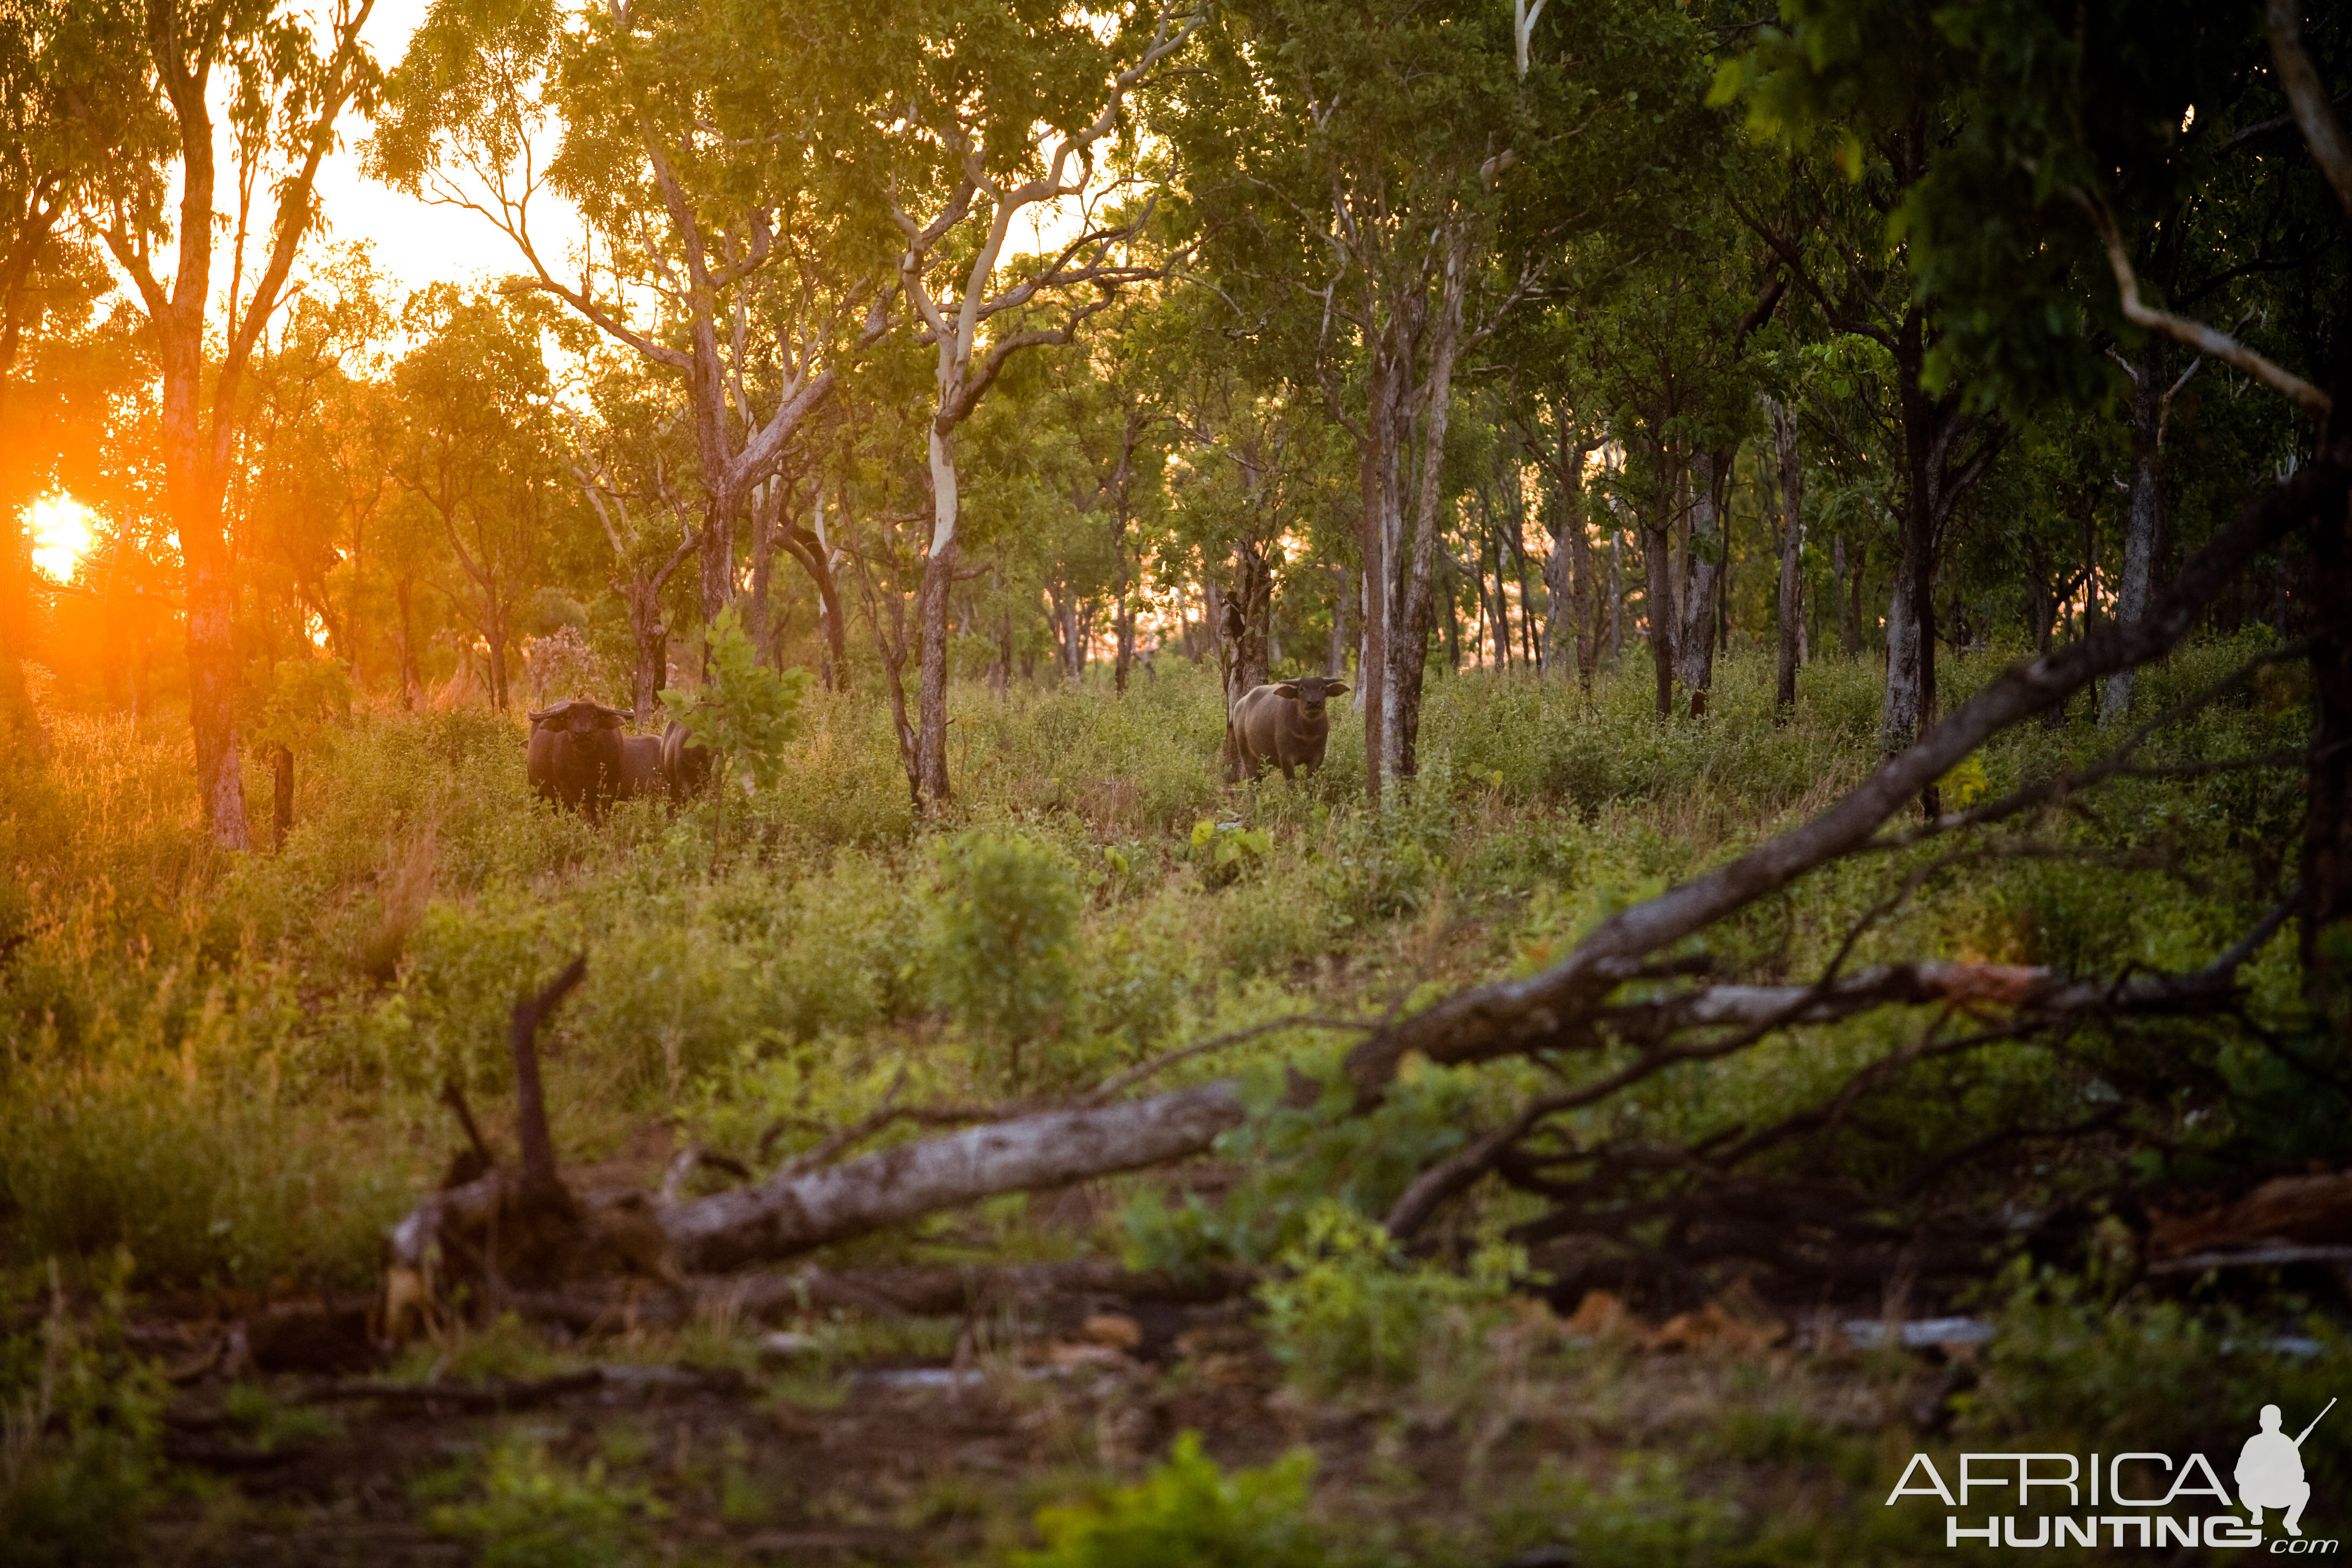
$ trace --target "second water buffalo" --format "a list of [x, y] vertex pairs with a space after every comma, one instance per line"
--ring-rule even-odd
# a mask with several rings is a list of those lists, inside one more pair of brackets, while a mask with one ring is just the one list
[[692, 742], [684, 725], [674, 720], [667, 724], [658, 742], [660, 768], [673, 798], [682, 800], [698, 793], [709, 777], [711, 763], [708, 750], [700, 743]]
[[624, 738], [618, 731], [630, 716], [627, 711], [576, 697], [529, 714], [532, 726], [526, 751], [527, 776], [533, 790], [543, 798], [597, 820], [619, 791], [624, 774]]
[[1244, 695], [1234, 708], [1230, 720], [1235, 780], [1260, 778], [1269, 767], [1278, 766], [1287, 781], [1296, 784], [1296, 768], [1313, 773], [1322, 766], [1329, 731], [1328, 700], [1348, 694], [1349, 688], [1336, 677], [1307, 677], [1275, 684], [1261, 684]]

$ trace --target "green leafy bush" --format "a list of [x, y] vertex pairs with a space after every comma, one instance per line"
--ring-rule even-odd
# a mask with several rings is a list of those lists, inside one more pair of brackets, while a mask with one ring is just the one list
[[1305, 1512], [1314, 1461], [1311, 1450], [1295, 1449], [1269, 1467], [1226, 1473], [1202, 1453], [1199, 1434], [1188, 1430], [1178, 1436], [1166, 1461], [1137, 1486], [1114, 1489], [1094, 1500], [1039, 1511], [1037, 1524], [1045, 1550], [1013, 1553], [1014, 1568], [1318, 1568], [1328, 1560]]
[[1190, 836], [1190, 853], [1203, 884], [1213, 889], [1229, 885], [1249, 872], [1263, 868], [1273, 855], [1274, 842], [1269, 830], [1246, 828], [1239, 820], [1219, 821], [1204, 818], [1194, 824]]
[[801, 732], [801, 703], [810, 678], [805, 668], [778, 671], [760, 664], [754, 645], [733, 605], [720, 612], [709, 629], [709, 664], [703, 686], [698, 691], [662, 690], [661, 700], [691, 740], [711, 753], [713, 779], [721, 786], [713, 791], [713, 857], [719, 853], [727, 784], [739, 783], [748, 791], [772, 791], [783, 768], [782, 748]]
[[1304, 1237], [1281, 1257], [1283, 1274], [1259, 1288], [1274, 1352], [1308, 1387], [1328, 1394], [1360, 1378], [1394, 1384], [1459, 1372], [1477, 1359], [1486, 1331], [1496, 1323], [1515, 1276], [1526, 1272], [1524, 1251], [1501, 1245], [1484, 1246], [1472, 1256], [1466, 1275], [1406, 1258], [1384, 1227], [1343, 1205], [1326, 1202], [1308, 1214]]
[[1020, 835], [977, 832], [959, 837], [949, 850], [945, 887], [936, 913], [930, 951], [937, 1000], [957, 1020], [1005, 1047], [1008, 1076], [1020, 1079], [1020, 1047], [1057, 1026], [1073, 985], [1072, 951], [1082, 900], [1074, 869], [1055, 848]]

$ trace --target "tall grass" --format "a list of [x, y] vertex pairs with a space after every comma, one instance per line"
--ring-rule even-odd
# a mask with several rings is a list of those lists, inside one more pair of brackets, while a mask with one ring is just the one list
[[[949, 808], [916, 820], [884, 710], [871, 693], [813, 697], [782, 786], [730, 810], [730, 852], [714, 869], [703, 807], [631, 803], [600, 828], [546, 808], [524, 786], [520, 721], [478, 711], [361, 715], [299, 757], [296, 827], [279, 854], [216, 855], [194, 817], [187, 742], [177, 725], [56, 714], [54, 763], [10, 776], [0, 805], [0, 1265], [131, 1251], [144, 1283], [364, 1278], [379, 1227], [434, 1178], [452, 1137], [434, 1098], [455, 1080], [495, 1115], [507, 1088], [502, 1025], [515, 999], [583, 950], [591, 973], [546, 1039], [559, 1142], [567, 1159], [604, 1155], [663, 1120], [749, 1157], [771, 1128], [788, 1150], [866, 1110], [886, 1091], [986, 1098], [1091, 1079], [1181, 1040], [1297, 1008], [1363, 1010], [1554, 958], [1608, 909], [1716, 862], [1822, 805], [1874, 765], [1878, 671], [1831, 660], [1807, 669], [1798, 713], [1776, 723], [1766, 660], [1735, 653], [1705, 720], [1655, 721], [1639, 661], [1584, 696], [1524, 677], [1474, 673], [1431, 682], [1419, 779], [1366, 812], [1360, 724], [1343, 715], [1318, 779], [1228, 788], [1216, 771], [1223, 721], [1214, 672], [1171, 661], [1120, 698], [1106, 683], [953, 692]], [[2101, 969], [2200, 961], [2261, 897], [2259, 866], [2214, 852], [2200, 892], [2166, 876], [2039, 864], [1952, 872], [1881, 923], [1859, 953], [1956, 953]], [[1020, 846], [1009, 900], [1065, 886], [1077, 906], [1010, 1012], [971, 1002], [972, 927], [942, 915], [971, 889], [969, 843]], [[1658, 1084], [1643, 1113], [1698, 1118], [1787, 1103], [1892, 1039], [1892, 1023], [1811, 1037]], [[1888, 880], [1885, 864], [1837, 867], [1708, 937], [1727, 969], [1769, 976], [1820, 963]], [[2130, 786], [2115, 832], [2211, 847], [2277, 839], [2287, 818], [2262, 786], [2237, 779]], [[2163, 744], [2179, 751], [2258, 750], [2301, 722], [2297, 694], [2273, 690], [2214, 708]], [[2057, 726], [2004, 738], [1982, 763], [1996, 791], [2100, 744], [2085, 728]], [[2141, 684], [2150, 710], [2218, 675], [2242, 648], [2190, 651]], [[1191, 843], [1203, 819], [1266, 834], [1265, 852], [1212, 876]], [[1188, 1065], [1208, 1074], [1306, 1048], [1294, 1033]], [[1947, 691], [1964, 693], [1999, 665], [1977, 656], [1947, 671]]]

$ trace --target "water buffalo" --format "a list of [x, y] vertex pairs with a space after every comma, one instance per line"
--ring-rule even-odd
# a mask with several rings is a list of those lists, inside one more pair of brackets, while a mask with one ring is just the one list
[[672, 720], [659, 739], [660, 768], [673, 798], [682, 800], [700, 791], [709, 777], [712, 761], [706, 747], [691, 741], [683, 724]]
[[1286, 781], [1295, 784], [1297, 767], [1314, 773], [1323, 763], [1329, 730], [1327, 700], [1348, 693], [1350, 688], [1334, 677], [1307, 677], [1277, 684], [1259, 685], [1240, 698], [1229, 719], [1235, 781], [1262, 777], [1268, 766], [1279, 766]]
[[615, 798], [624, 800], [667, 795], [670, 791], [663, 763], [662, 737], [646, 735], [621, 737], [620, 763]]
[[530, 713], [532, 728], [527, 747], [527, 775], [534, 791], [543, 798], [600, 821], [604, 807], [616, 795], [624, 774], [623, 739], [617, 731], [630, 717], [629, 712], [576, 697]]

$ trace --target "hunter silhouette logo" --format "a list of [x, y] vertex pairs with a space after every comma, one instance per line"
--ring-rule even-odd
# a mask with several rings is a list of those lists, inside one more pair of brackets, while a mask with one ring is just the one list
[[2292, 1439], [2282, 1431], [2282, 1411], [2276, 1404], [2263, 1405], [2260, 1413], [2260, 1430], [2244, 1443], [2234, 1473], [2242, 1505], [2248, 1510], [2252, 1528], [2261, 1528], [2264, 1509], [2284, 1510], [2284, 1525], [2290, 1536], [2301, 1537], [2300, 1518], [2310, 1498], [2310, 1486], [2304, 1474], [2300, 1446], [2337, 1401], [2332, 1398], [2327, 1406]]

